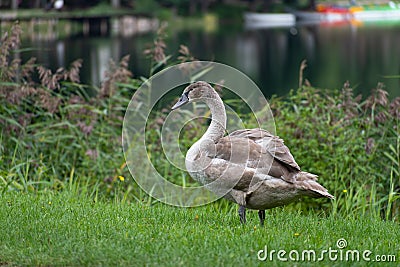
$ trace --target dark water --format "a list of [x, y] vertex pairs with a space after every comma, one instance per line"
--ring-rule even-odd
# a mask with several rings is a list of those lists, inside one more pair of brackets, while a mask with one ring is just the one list
[[[211, 60], [227, 64], [240, 70], [252, 78], [268, 97], [274, 94], [283, 95], [298, 87], [300, 61], [306, 58], [308, 66], [303, 75], [316, 87], [333, 89], [341, 87], [347, 79], [356, 91], [365, 95], [380, 82], [384, 83], [391, 96], [400, 96], [400, 24], [382, 25], [376, 24], [363, 26], [347, 24], [340, 25], [319, 25], [297, 26], [289, 28], [247, 29], [241, 26], [220, 25], [217, 31], [209, 32], [198, 30], [185, 30], [174, 32], [171, 28], [167, 41], [167, 53], [177, 54], [180, 44], [186, 44], [197, 58], [203, 60]], [[91, 37], [73, 36], [64, 39], [48, 41], [39, 41], [23, 40], [24, 47], [34, 48], [29, 52], [24, 52], [23, 58], [34, 56], [38, 58], [38, 62], [54, 69], [67, 65], [75, 59], [81, 58], [85, 61], [81, 72], [83, 82], [98, 85], [102, 79], [110, 58], [117, 60], [127, 54], [131, 55], [130, 68], [135, 76], [148, 76], [149, 68], [149, 61], [142, 52], [154, 37], [152, 33], [128, 37], [95, 36]], [[395, 76], [399, 78], [387, 78], [387, 76]]]

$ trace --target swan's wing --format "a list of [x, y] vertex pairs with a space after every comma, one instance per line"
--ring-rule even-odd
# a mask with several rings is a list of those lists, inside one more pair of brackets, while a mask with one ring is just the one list
[[247, 138], [225, 136], [216, 143], [213, 149], [208, 148], [207, 156], [211, 161], [207, 168], [205, 170], [205, 174], [213, 180], [216, 176], [224, 185], [233, 183], [233, 189], [246, 192], [253, 182], [253, 177], [255, 176], [256, 172], [263, 173], [263, 169], [267, 174], [272, 163], [273, 159], [267, 151], [262, 146]]
[[290, 152], [289, 148], [285, 145], [283, 140], [277, 136], [273, 135], [267, 131], [259, 128], [249, 129], [238, 130], [233, 132], [228, 136], [235, 137], [247, 138], [260, 145], [274, 157], [274, 159], [282, 163], [291, 171], [301, 171], [299, 166]]
[[238, 166], [238, 168], [249, 168], [253, 169], [253, 174], [269, 175], [277, 178], [281, 178], [287, 182], [292, 183], [295, 181], [296, 174], [300, 171], [300, 167], [298, 166], [289, 150], [284, 144], [283, 140], [276, 136], [275, 136], [264, 130], [258, 129], [251, 129], [249, 130], [239, 130], [234, 132], [229, 135], [222, 138], [216, 143], [214, 149], [209, 149], [208, 157], [210, 158], [221, 159], [228, 163], [234, 164]]
[[244, 167], [253, 166], [253, 162], [259, 162], [263, 156], [268, 154], [267, 150], [263, 147], [252, 140], [247, 138], [226, 136], [220, 139], [215, 145], [215, 158], [223, 159], [232, 163], [240, 165]]

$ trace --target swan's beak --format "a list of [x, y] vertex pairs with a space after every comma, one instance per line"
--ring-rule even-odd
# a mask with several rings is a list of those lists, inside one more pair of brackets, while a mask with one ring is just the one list
[[186, 94], [182, 94], [182, 95], [178, 101], [172, 108], [172, 110], [174, 110], [184, 105], [189, 102], [189, 99]]

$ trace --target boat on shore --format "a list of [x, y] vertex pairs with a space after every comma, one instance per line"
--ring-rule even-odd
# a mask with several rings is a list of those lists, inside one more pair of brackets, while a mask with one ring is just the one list
[[400, 21], [400, 3], [390, 2], [386, 4], [368, 5], [354, 5], [344, 6], [325, 4], [318, 4], [315, 11], [306, 11], [290, 9], [291, 8], [286, 9], [287, 13], [257, 13], [249, 12], [244, 14], [245, 23], [245, 27], [249, 29], [276, 27], [291, 27], [297, 23], [313, 23], [350, 23], [358, 22], [362, 23], [367, 22], [390, 21]]
[[303, 21], [312, 22], [329, 22], [346, 21], [351, 19], [351, 17], [350, 13], [345, 13], [327, 12], [307, 11], [293, 11], [293, 13], [298, 21], [300, 21], [305, 22]]
[[363, 5], [343, 6], [324, 4], [318, 4], [315, 11], [301, 11], [293, 10], [292, 13], [296, 16], [297, 20], [304, 21], [312, 21], [329, 22], [346, 21], [359, 20], [357, 21], [380, 20], [400, 20], [400, 5], [393, 2], [389, 2], [388, 4], [372, 5]]
[[296, 18], [294, 14], [288, 13], [263, 13], [247, 12], [244, 16], [246, 28], [253, 28], [276, 27], [289, 27], [294, 26], [296, 22]]
[[287, 9], [287, 13], [281, 13], [277, 14], [273, 13], [245, 13], [245, 23], [247, 28], [276, 27], [282, 26], [291, 27], [297, 22], [304, 23], [315, 23], [326, 22], [330, 23], [345, 22], [352, 22], [357, 21], [361, 22], [386, 21], [400, 21], [400, 3], [395, 3], [391, 1], [386, 4], [366, 5], [348, 5], [348, 6], [329, 4], [318, 4], [315, 10], [311, 10], [303, 11], [301, 10]]
[[353, 19], [362, 21], [383, 20], [400, 20], [400, 3], [397, 4], [393, 2], [390, 2], [386, 5], [375, 5], [357, 6], [353, 6], [349, 8]]

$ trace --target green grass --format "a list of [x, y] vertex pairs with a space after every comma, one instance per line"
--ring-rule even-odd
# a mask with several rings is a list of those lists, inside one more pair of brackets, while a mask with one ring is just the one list
[[[307, 215], [283, 208], [274, 209], [267, 212], [266, 224], [263, 228], [259, 226], [256, 212], [248, 212], [248, 224], [241, 225], [237, 217], [235, 205], [221, 202], [198, 208], [176, 208], [158, 203], [150, 206], [139, 202], [130, 203], [95, 201], [91, 198], [66, 191], [60, 193], [32, 194], [18, 193], [6, 193], [1, 196], [0, 221], [0, 265], [66, 265], [70, 266], [87, 265], [126, 266], [223, 266], [270, 265], [270, 262], [260, 262], [257, 258], [257, 252], [267, 246], [269, 250], [296, 250], [300, 251], [314, 249], [317, 253], [325, 249], [337, 249], [336, 242], [339, 238], [345, 238], [349, 244], [344, 250], [372, 250], [371, 258], [377, 255], [395, 255], [398, 264], [400, 257], [400, 229], [398, 223], [373, 220], [369, 217], [342, 218], [338, 216], [311, 213]], [[340, 266], [357, 264], [364, 267], [367, 262], [363, 261], [358, 262], [330, 261], [327, 256], [323, 264]], [[279, 266], [287, 265], [277, 260], [276, 255], [271, 264]], [[290, 262], [289, 265], [298, 264], [302, 266], [313, 263], [307, 262]]]

